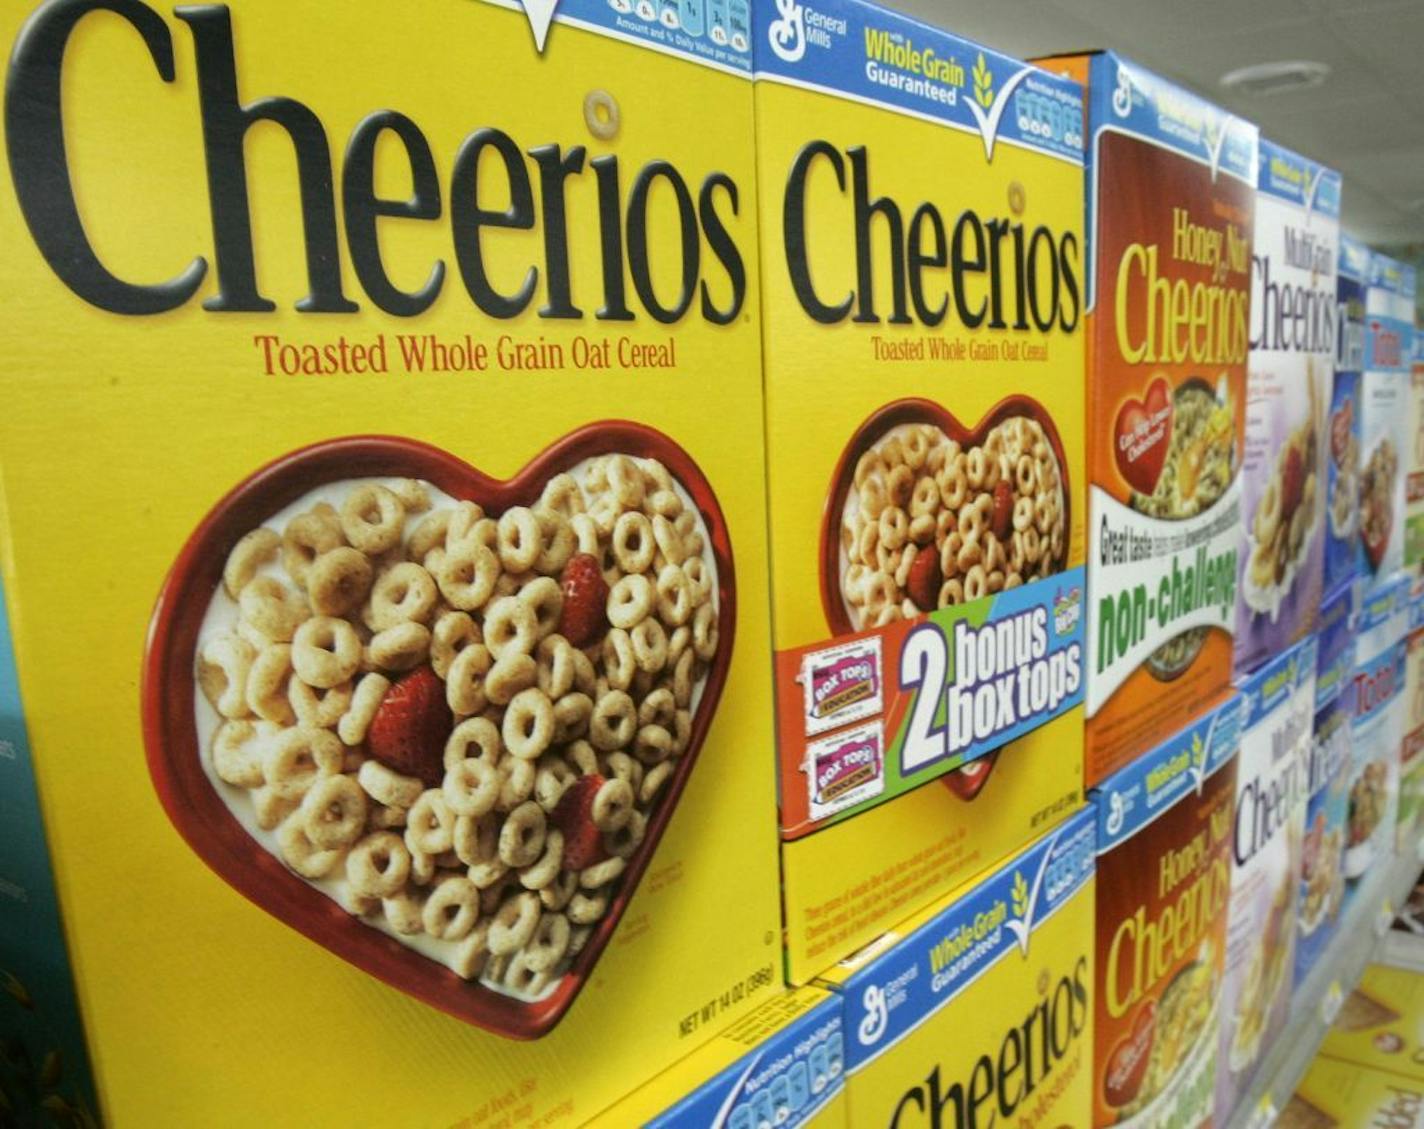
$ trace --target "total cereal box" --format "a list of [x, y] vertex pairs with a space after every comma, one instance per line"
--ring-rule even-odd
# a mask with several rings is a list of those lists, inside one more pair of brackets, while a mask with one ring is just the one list
[[759, 1129], [776, 1126], [786, 1129], [847, 1129], [844, 1083], [845, 1049], [841, 997], [820, 988], [808, 985], [778, 995], [590, 1122], [590, 1129], [623, 1129], [634, 1124], [651, 1129]]
[[1321, 1054], [1357, 1066], [1404, 1076], [1424, 1085], [1424, 976], [1415, 971], [1374, 963], [1366, 968], [1359, 984], [1345, 998], [1334, 1022], [1321, 1043]]
[[1326, 504], [1328, 516], [1324, 557], [1324, 591], [1328, 594], [1353, 581], [1361, 566], [1357, 528], [1360, 511], [1361, 376], [1366, 352], [1365, 302], [1370, 256], [1369, 248], [1341, 233], [1337, 281], [1337, 321], [1335, 370], [1328, 426], [1327, 495]]
[[1237, 762], [1241, 738], [1241, 698], [1234, 694], [1173, 737], [1109, 778], [1093, 793], [1098, 821], [1097, 940], [1092, 1122], [1095, 1127], [1211, 1126], [1212, 1122], [1231, 877]]
[[1047, 61], [1088, 86], [1087, 223], [1088, 550], [1086, 783], [1091, 786], [1172, 735], [1229, 690], [1242, 555], [1242, 475], [1258, 136], [1256, 128], [1111, 52]]
[[1292, 987], [1304, 827], [1315, 702], [1317, 644], [1313, 635], [1287, 650], [1238, 683], [1242, 696], [1242, 737], [1237, 772], [1230, 901], [1227, 930], [1223, 1005], [1219, 1018], [1216, 1120], [1224, 1125], [1268, 1048], [1285, 1023]]
[[1393, 1073], [1361, 1068], [1323, 1056], [1316, 1058], [1275, 1121], [1276, 1129], [1424, 1129], [1424, 1085]]
[[962, 896], [944, 900], [907, 920], [863, 954], [838, 964], [825, 977], [844, 998], [847, 1039], [847, 1108], [849, 1125], [891, 1125], [903, 1129], [960, 1129], [1004, 1125], [1052, 1129], [1089, 1124], [1094, 1012], [1094, 817], [1091, 811], [1079, 812]]
[[1077, 84], [858, 0], [828, 0], [815, 4], [754, 6], [758, 180], [762, 234], [773, 618], [788, 971], [800, 983], [922, 906], [1007, 857], [1080, 803], [1084, 585], [1083, 402], [1082, 93]]
[[1353, 881], [1363, 876], [1377, 860], [1389, 857], [1394, 843], [1400, 784], [1400, 755], [1406, 706], [1405, 691], [1408, 655], [1409, 581], [1399, 576], [1394, 581], [1374, 589], [1364, 600], [1356, 641], [1355, 700], [1344, 863], [1345, 878]]
[[1378, 253], [1371, 254], [1366, 296], [1366, 351], [1361, 386], [1361, 464], [1358, 564], [1372, 585], [1387, 583], [1404, 565], [1406, 505], [1405, 474], [1413, 464], [1414, 416], [1411, 400], [1415, 276], [1413, 268]]
[[1349, 774], [1352, 757], [1352, 724], [1355, 711], [1355, 634], [1358, 622], [1358, 587], [1344, 587], [1321, 607], [1318, 622], [1314, 718], [1307, 781], [1308, 796], [1300, 861], [1294, 983], [1299, 985], [1333, 937], [1343, 903], [1345, 884], [1343, 865], [1348, 809]]
[[1244, 456], [1242, 462], [1242, 516], [1247, 535], [1239, 567], [1235, 661], [1237, 671], [1248, 671], [1314, 630], [1323, 587], [1326, 511], [1327, 420], [1333, 389], [1337, 303], [1337, 274], [1341, 181], [1338, 173], [1262, 138], [1258, 158]]
[[10, 359], [0, 380], [1, 564], [32, 749], [104, 1115], [118, 1124], [291, 1124], [307, 1110], [344, 1123], [511, 1125], [583, 1122], [775, 994], [779, 916], [768, 652], [764, 480], [750, 57], [689, 5], [647, 24], [591, 0], [529, 5], [443, 0], [411, 7], [259, 2], [160, 8], [135, 0], [52, 0], [7, 11], [6, 173], [0, 209]]

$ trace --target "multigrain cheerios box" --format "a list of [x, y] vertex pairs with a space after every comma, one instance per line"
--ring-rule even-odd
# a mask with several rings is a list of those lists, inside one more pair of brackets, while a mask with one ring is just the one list
[[8, 62], [1, 224], [10, 357], [0, 383], [3, 579], [32, 749], [104, 1115], [118, 1124], [290, 1124], [319, 1109], [331, 1121], [481, 1126], [583, 1122], [776, 993], [779, 920], [771, 714], [750, 46], [690, 4], [651, 22], [584, 0], [519, 5], [450, 0], [403, 7], [266, 2], [169, 8], [84, 1], [18, 5], [2, 18]]
[[1354, 678], [1355, 697], [1343, 870], [1347, 880], [1360, 880], [1374, 864], [1390, 856], [1394, 840], [1400, 787], [1400, 755], [1406, 706], [1405, 695], [1408, 655], [1409, 581], [1399, 576], [1393, 582], [1375, 588], [1363, 599], [1357, 636]]
[[846, 1055], [848, 1124], [929, 1127], [1009, 1125], [1047, 1129], [1089, 1125], [1094, 1011], [1094, 816], [1090, 810], [1078, 813], [961, 896], [941, 901], [902, 923], [873, 946], [829, 971], [825, 978], [845, 1000]]
[[1242, 514], [1246, 535], [1239, 568], [1235, 655], [1236, 670], [1247, 672], [1313, 631], [1323, 589], [1327, 485], [1327, 420], [1333, 388], [1337, 310], [1337, 273], [1341, 184], [1339, 173], [1262, 138], [1258, 158], [1244, 456], [1242, 462]]
[[1353, 581], [1360, 568], [1358, 533], [1360, 506], [1361, 376], [1364, 366], [1366, 346], [1365, 301], [1371, 251], [1364, 245], [1341, 233], [1337, 280], [1337, 322], [1335, 370], [1327, 433], [1327, 513], [1323, 590], [1328, 594]]
[[1362, 1068], [1321, 1055], [1316, 1058], [1290, 1098], [1284, 1105], [1274, 1125], [1279, 1129], [1424, 1129], [1424, 1085], [1391, 1072]]
[[847, 1126], [844, 1087], [845, 1049], [841, 997], [817, 986], [804, 986], [778, 995], [592, 1121], [590, 1129], [621, 1129], [634, 1124], [651, 1129], [759, 1129], [775, 1125], [791, 1129], [842, 1129]]
[[1413, 462], [1414, 435], [1411, 396], [1415, 275], [1412, 267], [1376, 252], [1371, 254], [1366, 293], [1366, 348], [1361, 387], [1361, 432], [1358, 567], [1372, 586], [1386, 584], [1405, 566], [1406, 475]]
[[762, 230], [772, 582], [788, 972], [799, 983], [1019, 848], [1079, 805], [1084, 592], [1081, 90], [1076, 84], [857, 0], [754, 7], [758, 176]]
[[1096, 918], [1097, 938], [1092, 1126], [1209, 1126], [1212, 1122], [1231, 875], [1236, 771], [1241, 738], [1241, 697], [1233, 695], [1170, 739], [1109, 778], [1093, 794], [1098, 823]]
[[1300, 860], [1294, 982], [1298, 987], [1334, 935], [1343, 903], [1345, 884], [1343, 864], [1348, 806], [1349, 773], [1352, 757], [1352, 721], [1354, 713], [1355, 634], [1359, 616], [1357, 587], [1345, 587], [1321, 606], [1318, 622], [1314, 718], [1307, 781], [1308, 795]]
[[1167, 738], [1227, 693], [1231, 677], [1242, 538], [1242, 468], [1258, 134], [1256, 128], [1111, 52], [1046, 60], [1044, 65], [1080, 78], [1088, 88], [1087, 216], [1087, 386], [1089, 571], [1085, 782], [1091, 786]]
[[1286, 1021], [1293, 981], [1302, 850], [1315, 703], [1317, 644], [1314, 635], [1275, 657], [1237, 685], [1242, 695], [1242, 736], [1237, 772], [1230, 901], [1226, 938], [1223, 1003], [1219, 1016], [1218, 1061], [1215, 1107], [1216, 1122], [1224, 1125]]

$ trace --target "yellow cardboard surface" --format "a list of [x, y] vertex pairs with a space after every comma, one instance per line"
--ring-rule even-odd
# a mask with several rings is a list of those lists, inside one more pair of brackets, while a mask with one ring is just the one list
[[[221, 285], [237, 290], [238, 252], [215, 252], [195, 55], [198, 16], [132, 3], [81, 15], [62, 55], [63, 154], [54, 135], [7, 133], [13, 167], [0, 194], [7, 361], [0, 379], [0, 558], [49, 839], [105, 1115], [117, 1125], [309, 1125], [313, 1121], [480, 1127], [576, 1122], [596, 1113], [772, 994], [778, 959], [777, 880], [767, 652], [765, 510], [750, 81], [557, 21], [538, 55], [523, 11], [463, 0], [399, 6], [248, 2], [230, 11], [237, 95], [245, 105], [276, 95], [298, 100], [325, 131], [306, 149], [329, 160], [330, 180], [306, 182], [336, 218], [331, 240], [302, 219], [292, 137], [273, 121], [254, 124], [243, 141], [257, 289], [276, 309], [254, 313], [206, 310]], [[269, 460], [335, 437], [378, 432], [420, 440], [503, 479], [566, 433], [612, 416], [635, 420], [669, 436], [705, 474], [725, 515], [736, 571], [737, 631], [721, 702], [687, 787], [628, 909], [580, 996], [550, 1034], [528, 1043], [489, 1033], [386, 985], [259, 909], [218, 878], [176, 833], [150, 782], [140, 724], [140, 678], [154, 599], [189, 534], [227, 491]], [[428, 309], [407, 317], [382, 312], [353, 265], [343, 192], [364, 190], [347, 148], [358, 124], [382, 108], [403, 114], [430, 150], [426, 216], [373, 218], [388, 284], [409, 294], [440, 280]], [[102, 308], [98, 283], [83, 298], [58, 274], [76, 261], [39, 252], [64, 197], [46, 189], [21, 216], [12, 154], [32, 148], [42, 159], [67, 159], [82, 229], [104, 269], [134, 287], [189, 274], [195, 293], [164, 312], [128, 314]], [[604, 278], [597, 165], [618, 158], [614, 221], [623, 240], [635, 181], [644, 173], [653, 295], [639, 294], [628, 258]], [[649, 310], [676, 304], [681, 278], [675, 181], [708, 198], [695, 220], [699, 279], [687, 309], [664, 324]], [[388, 129], [375, 146], [374, 191], [389, 202], [413, 196], [412, 147]], [[482, 356], [482, 371], [410, 371], [398, 338], [429, 335]], [[69, 5], [47, 5], [51, 23], [27, 25], [28, 3], [0, 15], [0, 39], [38, 47]], [[313, 273], [333, 269], [353, 313], [299, 313]], [[471, 299], [480, 262], [494, 291], [532, 296], [517, 316], [496, 319]], [[566, 231], [573, 318], [542, 317], [554, 271]], [[283, 373], [282, 365], [354, 367], [352, 346], [383, 345], [389, 372]], [[507, 165], [493, 139], [469, 179], [453, 177], [458, 152], [482, 128], [506, 137]], [[561, 183], [541, 180], [534, 150], [545, 145], [584, 162]], [[590, 91], [613, 96], [617, 136], [586, 118]], [[620, 288], [628, 320], [599, 320], [608, 285]], [[44, 91], [13, 85], [9, 104], [45, 108]], [[224, 9], [204, 9], [205, 35], [218, 37]], [[337, 254], [307, 263], [304, 235]], [[666, 99], [699, 108], [694, 128]], [[742, 265], [740, 284], [715, 249]]]
[[1358, 986], [1346, 996], [1339, 1015], [1320, 1046], [1322, 1054], [1360, 1066], [1407, 1076], [1424, 1084], [1424, 977], [1412, 971], [1375, 964], [1367, 968]]
[[1331, 1059], [1322, 1055], [1316, 1059], [1290, 1099], [1285, 1102], [1275, 1123], [1277, 1129], [1415, 1129], [1424, 1125], [1424, 1088], [1416, 1080]]

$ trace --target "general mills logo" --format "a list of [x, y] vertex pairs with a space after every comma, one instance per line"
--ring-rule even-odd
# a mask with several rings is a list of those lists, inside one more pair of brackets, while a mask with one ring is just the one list
[[792, 63], [799, 61], [804, 56], [806, 45], [804, 25], [803, 7], [794, 0], [775, 0], [779, 18], [770, 24], [768, 32], [769, 43], [774, 53], [785, 62]]
[[1106, 821], [1106, 829], [1109, 834], [1115, 836], [1121, 831], [1126, 817], [1127, 807], [1124, 796], [1119, 792], [1114, 791], [1110, 794], [1109, 803], [1109, 812]]
[[866, 987], [862, 996], [862, 1003], [866, 1012], [859, 1025], [857, 1035], [862, 1046], [873, 1046], [883, 1035], [888, 1025], [888, 1010], [885, 992], [879, 985], [871, 984]]
[[1126, 70], [1120, 67], [1117, 76], [1117, 82], [1111, 98], [1111, 104], [1114, 112], [1117, 116], [1125, 118], [1130, 114], [1132, 106], [1132, 84], [1130, 75]]

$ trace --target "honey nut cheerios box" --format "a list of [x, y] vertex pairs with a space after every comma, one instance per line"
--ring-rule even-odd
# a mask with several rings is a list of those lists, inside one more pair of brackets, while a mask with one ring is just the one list
[[961, 896], [944, 899], [906, 920], [864, 951], [829, 970], [824, 979], [844, 997], [849, 1124], [943, 1129], [1003, 1125], [1051, 1128], [1089, 1125], [1095, 996], [1094, 967], [1095, 818], [1086, 809], [1072, 816]]
[[789, 979], [798, 984], [935, 898], [996, 864], [1079, 805], [1083, 630], [1081, 93], [1077, 85], [900, 15], [851, 0], [782, 5], [753, 5], [762, 266], [778, 754]]
[[761, 1129], [767, 1127], [834, 1129], [847, 1126], [844, 1087], [845, 1049], [841, 997], [813, 985], [782, 992], [595, 1119], [590, 1129], [622, 1129], [633, 1124], [653, 1129]]
[[1043, 65], [1076, 77], [1087, 86], [1086, 288], [1089, 583], [1087, 618], [1085, 783], [1091, 786], [1167, 738], [1226, 693], [1231, 679], [1240, 557], [1243, 550], [1241, 469], [1243, 454], [1258, 134], [1255, 127], [1111, 52], [1043, 60]]
[[[1323, 590], [1325, 527], [1331, 517], [1326, 492], [1327, 426], [1334, 375], [1341, 179], [1338, 173], [1262, 137], [1259, 145], [1242, 486], [1242, 519], [1247, 534], [1238, 569], [1235, 669], [1249, 672], [1314, 630]], [[1350, 498], [1338, 498], [1343, 516]]]
[[1381, 1070], [1366, 1069], [1322, 1055], [1316, 1058], [1274, 1122], [1278, 1129], [1424, 1129], [1424, 1084], [1398, 1074]]
[[313, 1109], [342, 1122], [483, 1127], [584, 1122], [777, 992], [779, 915], [771, 712], [752, 88], [745, 21], [685, 4], [669, 26], [589, 0], [519, 4], [442, 0], [416, 6], [260, 2], [169, 7], [132, 0], [52, 0], [7, 11], [6, 167], [0, 209], [9, 362], [0, 378], [0, 562], [38, 782], [104, 1115], [120, 1124], [309, 1124]]
[[1225, 967], [1237, 766], [1241, 737], [1241, 698], [1234, 694], [1168, 740], [1111, 777], [1092, 793], [1097, 819], [1096, 959], [1092, 1126], [1100, 1127], [1211, 1126], [1218, 1059], [1217, 1036]]

